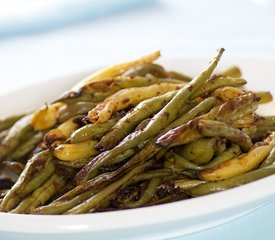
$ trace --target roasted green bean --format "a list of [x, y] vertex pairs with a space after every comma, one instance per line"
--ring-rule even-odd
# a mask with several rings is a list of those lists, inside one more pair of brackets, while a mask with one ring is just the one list
[[22, 173], [16, 183], [6, 195], [1, 203], [0, 208], [3, 211], [9, 211], [15, 207], [21, 200], [21, 199], [41, 185], [51, 176], [54, 171], [55, 167], [53, 161], [53, 157], [49, 150], [45, 150], [45, 151], [33, 156], [28, 162]]
[[151, 200], [161, 182], [161, 178], [160, 178], [154, 177], [156, 178], [151, 178], [151, 179], [148, 184], [148, 185], [142, 194], [142, 196], [138, 199], [140, 200], [135, 201], [131, 201], [126, 204], [128, 205], [123, 207], [126, 208], [134, 208], [143, 206], [149, 203]]
[[239, 145], [246, 151], [248, 151], [252, 146], [253, 145], [249, 136], [240, 130], [236, 129], [225, 124], [226, 123], [210, 120], [200, 120], [198, 124], [198, 128], [200, 133], [204, 136], [209, 137], [222, 137], [227, 139], [234, 143], [238, 144]]
[[262, 168], [249, 172], [239, 175], [235, 176], [231, 178], [219, 181], [213, 182], [209, 182], [203, 183], [195, 187], [188, 190], [188, 193], [192, 196], [200, 196], [224, 190], [242, 185], [259, 179], [270, 175], [275, 173], [275, 166], [270, 166], [268, 167]]
[[11, 128], [6, 136], [2, 141], [0, 144], [0, 160], [2, 160], [15, 150], [20, 143], [20, 141], [24, 140], [25, 135], [33, 131], [32, 129], [31, 122], [32, 115], [27, 115], [18, 120]]
[[202, 166], [205, 168], [210, 168], [215, 166], [221, 163], [230, 159], [235, 158], [239, 155], [241, 154], [241, 150], [239, 145], [233, 144], [235, 145], [233, 145], [227, 149], [222, 153], [213, 158], [211, 161], [204, 165]]
[[232, 77], [236, 78], [241, 77], [242, 73], [241, 75], [241, 70], [240, 68], [236, 66], [233, 66], [229, 68], [224, 71], [220, 74], [219, 75]]
[[134, 110], [125, 115], [122, 119], [120, 119], [111, 131], [103, 137], [101, 141], [97, 144], [97, 148], [101, 150], [107, 150], [112, 148], [119, 143], [119, 141], [129, 134], [135, 127], [139, 123], [153, 114], [157, 112], [167, 104], [173, 97], [177, 92], [175, 91], [171, 91], [166, 94], [149, 99], [142, 102], [135, 107]]
[[22, 172], [23, 171], [25, 166], [24, 164], [20, 162], [10, 161], [3, 161], [2, 164], [3, 166], [13, 173], [19, 176]]
[[102, 123], [96, 123], [88, 124], [84, 126], [73, 132], [73, 133], [69, 139], [68, 140], [69, 143], [77, 143], [95, 138], [102, 136], [102, 134], [105, 134], [111, 127], [115, 125], [118, 120], [117, 118], [112, 118], [107, 121]]
[[124, 73], [123, 76], [128, 76], [132, 77], [139, 76], [146, 76], [147, 74], [151, 74], [157, 77], [167, 77], [167, 74], [164, 68], [160, 65], [152, 63], [148, 63], [146, 64], [142, 64], [129, 69], [129, 70]]
[[14, 161], [19, 160], [26, 156], [27, 155], [35, 148], [38, 143], [42, 141], [43, 135], [43, 133], [39, 132], [35, 134], [34, 134], [28, 139], [13, 151], [14, 152], [10, 154], [9, 159], [13, 160]]
[[7, 129], [11, 128], [15, 123], [16, 122], [21, 118], [24, 116], [22, 115], [16, 115], [14, 116], [8, 117], [4, 119], [1, 119], [0, 122], [0, 132]]
[[272, 164], [275, 160], [275, 148], [274, 146], [272, 150], [271, 150], [269, 154], [263, 162], [261, 163], [260, 168], [266, 167]]
[[216, 140], [212, 138], [202, 138], [204, 139], [199, 139], [191, 143], [185, 145], [179, 148], [178, 149], [178, 153], [184, 157], [185, 158], [199, 165], [204, 164], [208, 162], [213, 158], [214, 154], [214, 147]]

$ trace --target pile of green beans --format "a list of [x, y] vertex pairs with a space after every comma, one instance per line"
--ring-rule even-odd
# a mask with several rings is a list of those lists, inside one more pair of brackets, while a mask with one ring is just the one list
[[235, 66], [216, 74], [215, 70], [225, 49], [220, 49], [207, 67], [199, 74], [193, 78], [183, 73], [168, 70], [153, 62], [160, 56], [159, 52], [105, 69], [91, 75], [53, 102], [31, 113], [13, 116], [0, 120], [0, 211], [21, 214], [80, 214], [142, 207], [182, 200], [221, 191], [248, 183], [275, 173], [275, 116], [260, 116], [256, 112], [259, 105], [272, 101], [272, 95], [268, 92], [252, 92], [245, 88], [246, 80], [242, 79], [240, 69]]

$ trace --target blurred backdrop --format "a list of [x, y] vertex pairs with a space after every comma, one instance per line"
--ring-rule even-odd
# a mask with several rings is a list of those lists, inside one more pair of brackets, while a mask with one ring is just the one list
[[0, 92], [2, 93], [29, 83], [89, 69], [139, 56], [160, 48], [165, 58], [202, 56], [211, 57], [217, 48], [222, 46], [226, 48], [226, 57], [236, 56], [240, 57], [269, 58], [275, 59], [275, 8], [272, 0], [178, 0], [0, 0]]

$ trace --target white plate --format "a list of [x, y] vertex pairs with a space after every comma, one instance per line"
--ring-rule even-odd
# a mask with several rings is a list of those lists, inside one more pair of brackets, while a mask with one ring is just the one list
[[[237, 188], [197, 198], [163, 205], [130, 210], [70, 216], [49, 216], [17, 215], [5, 213], [0, 213], [0, 236], [16, 239], [47, 239], [55, 237], [59, 239], [137, 239], [164, 239], [189, 234], [230, 221], [246, 214], [275, 199], [275, 175]], [[0, 116], [4, 116], [18, 112], [25, 112], [40, 106], [45, 102], [53, 99], [79, 81], [86, 73], [76, 75], [40, 83], [18, 90], [0, 97]], [[255, 90], [269, 90], [275, 93], [275, 62], [269, 61], [241, 59], [228, 59], [222, 59], [218, 69], [221, 70], [231, 65], [237, 65], [241, 67], [245, 77], [248, 81], [248, 88]], [[160, 62], [169, 69], [179, 70], [193, 76], [201, 71], [208, 63], [210, 59], [175, 59]], [[261, 107], [263, 112], [269, 114], [275, 113], [273, 106], [274, 102]]]

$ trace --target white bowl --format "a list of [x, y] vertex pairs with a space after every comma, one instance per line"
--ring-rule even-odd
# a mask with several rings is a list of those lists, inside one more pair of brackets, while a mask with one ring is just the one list
[[[62, 216], [49, 216], [21, 215], [5, 213], [0, 213], [0, 235], [1, 239], [42, 239], [77, 239], [164, 239], [189, 234], [230, 221], [246, 214], [275, 199], [275, 175], [230, 190], [201, 197], [162, 205], [137, 209], [102, 213]], [[84, 77], [88, 73], [83, 73], [40, 83], [0, 96], [0, 116], [4, 116], [19, 112], [25, 112], [37, 108], [47, 101], [51, 101]], [[240, 66], [247, 81], [249, 89], [258, 90], [268, 90], [275, 93], [275, 62], [269, 61], [246, 59], [229, 59], [225, 57], [221, 61], [218, 71], [234, 64]], [[192, 76], [200, 72], [208, 63], [210, 59], [174, 59], [160, 62], [168, 68], [181, 71]], [[262, 113], [272, 114], [274, 102], [260, 107]]]

